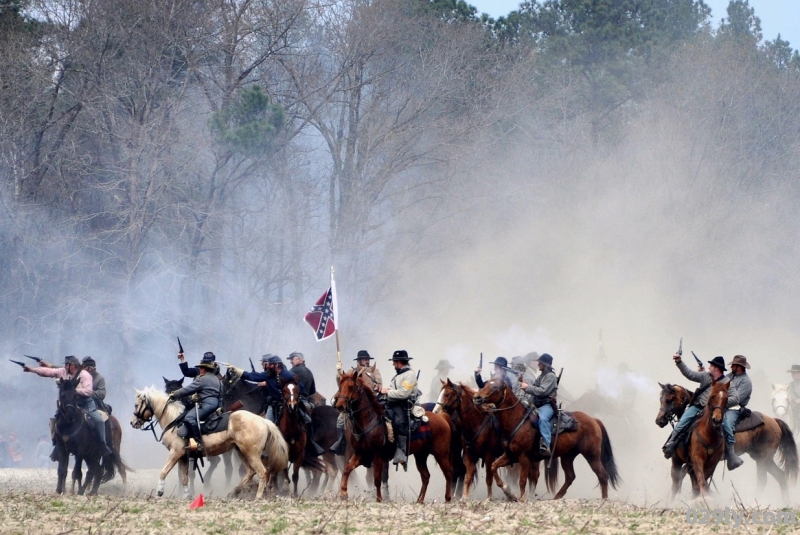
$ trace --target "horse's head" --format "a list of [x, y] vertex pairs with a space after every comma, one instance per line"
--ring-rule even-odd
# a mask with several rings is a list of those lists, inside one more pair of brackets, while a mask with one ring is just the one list
[[178, 390], [183, 387], [184, 377], [179, 380], [171, 380], [166, 378], [162, 376], [165, 384], [165, 393], [169, 394], [174, 392]]
[[728, 381], [716, 381], [715, 379], [712, 383], [707, 405], [711, 413], [711, 418], [712, 422], [715, 427], [721, 425], [727, 408], [728, 392], [730, 384]]
[[66, 420], [71, 421], [80, 415], [79, 402], [79, 396], [76, 390], [80, 380], [77, 375], [71, 379], [62, 379], [58, 381], [59, 391], [59, 415]]
[[658, 426], [662, 428], [666, 426], [672, 418], [681, 416], [685, 410], [689, 402], [690, 398], [688, 391], [684, 388], [678, 385], [664, 384], [658, 383], [661, 388], [660, 401], [660, 407], [655, 422]]
[[514, 397], [504, 380], [493, 378], [485, 383], [484, 387], [480, 389], [473, 399], [475, 405], [485, 410], [494, 410], [505, 401], [508, 396]]
[[375, 372], [377, 364], [373, 364], [372, 366], [366, 366], [358, 368], [355, 373], [356, 376], [361, 379], [361, 380], [365, 386], [374, 392], [378, 389], [378, 383], [375, 377]]
[[149, 399], [145, 391], [136, 390], [134, 410], [131, 422], [132, 427], [136, 429], [140, 429], [154, 417], [154, 411]]
[[284, 383], [281, 390], [283, 402], [286, 407], [290, 412], [294, 412], [298, 408], [300, 401], [300, 389], [296, 377], [291, 380]]
[[339, 392], [335, 396], [336, 399], [335, 408], [341, 412], [347, 411], [348, 406], [353, 406], [361, 396], [361, 392], [364, 388], [364, 382], [359, 376], [357, 371], [352, 373], [341, 373]]
[[773, 384], [772, 387], [772, 403], [773, 413], [779, 418], [784, 418], [787, 416], [789, 408], [789, 393], [787, 385]]
[[444, 412], [451, 415], [457, 411], [460, 405], [461, 399], [461, 391], [463, 387], [459, 385], [452, 383], [449, 378], [444, 381], [441, 381], [442, 385], [433, 413], [440, 413]]

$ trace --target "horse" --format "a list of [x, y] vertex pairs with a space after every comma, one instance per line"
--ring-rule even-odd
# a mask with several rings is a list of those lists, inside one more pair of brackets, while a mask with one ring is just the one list
[[[377, 502], [382, 502], [381, 485], [381, 476], [384, 466], [392, 457], [395, 452], [395, 443], [389, 440], [385, 410], [373, 392], [356, 373], [342, 373], [340, 381], [340, 388], [336, 395], [336, 408], [345, 414], [350, 425], [345, 427], [347, 442], [352, 446], [353, 452], [344, 470], [340, 490], [340, 498], [347, 499], [348, 481], [350, 473], [358, 466], [363, 465], [368, 467], [374, 463], [374, 481]], [[425, 434], [421, 437], [414, 440], [413, 432], [409, 446], [410, 455], [414, 455], [416, 465], [422, 480], [422, 486], [416, 502], [423, 504], [430, 477], [426, 464], [428, 455], [433, 455], [446, 479], [445, 502], [451, 501], [452, 470], [451, 459], [451, 423], [448, 416], [426, 412], [430, 429], [430, 435]]]
[[[466, 470], [462, 500], [469, 500], [469, 493], [475, 477], [478, 461], [483, 459], [486, 469], [487, 498], [492, 499], [492, 484], [494, 476], [492, 469], [493, 462], [503, 454], [504, 450], [501, 440], [495, 431], [494, 417], [478, 409], [473, 401], [475, 393], [463, 383], [455, 384], [448, 379], [443, 384], [434, 411], [438, 413], [444, 412], [449, 415], [462, 444], [463, 452], [463, 458]], [[536, 463], [536, 475], [538, 479], [538, 463]]]
[[[746, 453], [756, 461], [757, 475], [757, 487], [760, 493], [766, 485], [767, 473], [771, 474], [779, 484], [784, 501], [788, 501], [788, 483], [796, 481], [800, 465], [795, 441], [789, 425], [781, 419], [775, 419], [761, 413], [765, 424], [752, 429], [735, 433], [735, 452], [740, 455]], [[655, 422], [661, 428], [679, 419], [689, 405], [691, 394], [686, 388], [676, 385], [658, 383], [661, 388], [660, 406]], [[680, 491], [682, 480], [688, 469], [685, 449], [681, 444], [673, 455], [671, 472], [672, 480], [672, 500]], [[780, 467], [774, 460], [776, 452], [780, 454]]]
[[778, 418], [780, 418], [787, 422], [794, 433], [800, 433], [800, 428], [796, 421], [789, 394], [789, 389], [788, 385], [776, 384], [772, 384], [772, 404], [773, 414]]
[[330, 484], [334, 482], [336, 476], [338, 471], [335, 456], [329, 449], [337, 440], [336, 424], [338, 412], [335, 407], [327, 405], [315, 405], [311, 413], [312, 423], [316, 443], [326, 451], [321, 456], [325, 463], [325, 480], [321, 481], [322, 473], [318, 470], [306, 469], [310, 475], [309, 492], [315, 495], [319, 490], [320, 483], [322, 483], [322, 492], [326, 492]]
[[[496, 415], [500, 434], [506, 444], [505, 451], [492, 465], [496, 483], [511, 500], [517, 499], [506, 487], [498, 473], [499, 468], [509, 465], [515, 458], [519, 458], [520, 468], [519, 484], [520, 492], [519, 500], [524, 502], [530, 464], [546, 459], [539, 452], [538, 428], [530, 420], [532, 409], [526, 409], [506, 383], [493, 378], [484, 385], [474, 398], [474, 403], [485, 411]], [[578, 455], [583, 455], [598, 478], [603, 499], [608, 499], [608, 484], [616, 489], [621, 480], [618, 474], [608, 433], [601, 421], [582, 412], [573, 412], [578, 427], [573, 431], [560, 432], [552, 445], [554, 458], [560, 458], [565, 475], [565, 482], [555, 495], [553, 499], [562, 499], [575, 478], [574, 461]], [[557, 464], [553, 462], [547, 467], [546, 482], [548, 490], [552, 492], [557, 484]]]
[[[225, 484], [227, 488], [231, 482], [233, 471], [232, 450], [219, 456], [208, 458], [209, 466], [204, 477], [204, 488], [206, 493], [210, 492], [211, 486], [210, 482], [214, 472], [220, 463], [220, 457], [224, 463], [225, 477]], [[185, 377], [178, 380], [171, 380], [161, 376], [165, 384], [164, 392], [168, 394], [172, 393], [182, 388]], [[195, 470], [190, 471], [190, 493], [194, 494]], [[223, 398], [223, 407], [230, 405], [225, 403], [227, 394], [229, 389], [225, 388]], [[185, 409], [189, 409], [189, 400], [183, 401]]]
[[70, 453], [76, 457], [76, 467], [82, 462], [86, 463], [87, 469], [86, 480], [78, 484], [78, 494], [83, 495], [91, 484], [88, 495], [96, 495], [105, 471], [109, 471], [113, 478], [113, 467], [124, 473], [125, 467], [117, 450], [106, 458], [113, 466], [109, 468], [101, 465], [101, 457], [97, 432], [89, 422], [86, 412], [78, 406], [80, 400], [75, 388], [79, 383], [79, 376], [72, 379], [63, 379], [59, 381], [59, 392], [58, 411], [55, 424], [55, 437], [56, 441], [55, 456], [58, 463], [56, 493], [61, 495], [64, 491]]
[[[277, 426], [252, 413], [244, 411], [231, 412], [225, 430], [203, 436], [206, 457], [213, 457], [235, 448], [247, 472], [232, 494], [237, 496], [256, 473], [259, 478], [259, 482], [256, 499], [262, 498], [266, 484], [273, 476], [286, 468], [288, 464], [288, 447]], [[134, 411], [130, 424], [137, 429], [141, 429], [155, 418], [164, 431], [160, 440], [169, 451], [168, 459], [160, 474], [157, 492], [159, 496], [163, 496], [166, 477], [176, 463], [180, 463], [183, 498], [190, 498], [188, 483], [188, 461], [186, 451], [187, 440], [179, 437], [173, 423], [183, 412], [181, 403], [170, 402], [167, 395], [151, 386], [140, 391], [136, 391]]]
[[[106, 429], [106, 433], [111, 433], [112, 443], [112, 448], [117, 456], [121, 456], [121, 450], [122, 430], [118, 421], [113, 415], [109, 415], [108, 420], [109, 424]], [[74, 495], [76, 484], [80, 489], [83, 475], [82, 471], [83, 459], [76, 456], [72, 474], [72, 486], [71, 491]], [[101, 478], [101, 484], [110, 481], [114, 476], [115, 467], [114, 463], [103, 463], [104, 472]], [[131, 469], [122, 462], [120, 457], [120, 461], [117, 466], [123, 483], [123, 489], [127, 484], [127, 470]]]
[[281, 389], [282, 399], [277, 414], [278, 426], [289, 446], [289, 461], [292, 465], [292, 482], [293, 486], [292, 495], [296, 497], [300, 468], [304, 462], [308, 440], [305, 421], [303, 417], [300, 396], [300, 387], [295, 378], [283, 384]]

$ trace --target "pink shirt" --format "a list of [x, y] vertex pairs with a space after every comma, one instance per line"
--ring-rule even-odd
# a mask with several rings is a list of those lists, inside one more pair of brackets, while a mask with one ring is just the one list
[[[92, 381], [91, 375], [85, 370], [81, 370], [79, 373], [79, 379], [80, 381], [76, 388], [76, 393], [81, 396], [87, 397], [91, 397], [93, 392]], [[56, 368], [37, 367], [30, 370], [43, 377], [53, 377], [63, 379], [71, 379], [71, 378], [64, 367]]]

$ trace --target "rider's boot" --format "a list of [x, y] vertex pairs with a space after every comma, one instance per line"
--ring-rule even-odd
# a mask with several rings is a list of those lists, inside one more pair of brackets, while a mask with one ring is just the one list
[[407, 457], [406, 453], [407, 447], [407, 442], [408, 438], [404, 435], [398, 435], [396, 438], [396, 451], [392, 463], [396, 465], [401, 463], [405, 469], [407, 465]]
[[344, 455], [346, 447], [346, 441], [345, 437], [344, 428], [337, 427], [337, 441], [331, 446], [330, 451], [337, 455]]
[[677, 434], [675, 430], [673, 430], [668, 440], [662, 448], [665, 458], [669, 459], [673, 456], [678, 445], [678, 438]]
[[551, 452], [549, 448], [545, 442], [543, 438], [540, 438], [539, 451], [540, 455], [547, 457], [551, 456]]
[[734, 445], [732, 444], [726, 444], [726, 448], [725, 455], [727, 463], [728, 470], [733, 470], [741, 466], [744, 461], [740, 457], [736, 455]]

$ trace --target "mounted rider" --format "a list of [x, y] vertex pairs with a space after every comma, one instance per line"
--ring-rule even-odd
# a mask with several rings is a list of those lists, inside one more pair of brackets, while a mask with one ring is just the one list
[[432, 380], [430, 389], [428, 393], [428, 402], [435, 403], [437, 402], [442, 386], [442, 382], [447, 380], [450, 370], [455, 369], [447, 359], [443, 359], [439, 361], [434, 369], [437, 370], [437, 374]]
[[178, 436], [184, 438], [189, 437], [189, 444], [188, 448], [192, 451], [203, 450], [200, 423], [219, 408], [221, 395], [221, 382], [215, 372], [219, 368], [207, 352], [199, 364], [195, 367], [197, 374], [191, 384], [169, 394], [169, 400], [178, 400], [193, 395], [197, 396], [196, 406], [190, 406], [184, 418], [183, 424], [178, 430]]
[[292, 367], [289, 372], [295, 375], [298, 383], [300, 387], [304, 421], [306, 424], [309, 449], [316, 455], [320, 455], [326, 451], [317, 445], [313, 428], [311, 414], [314, 408], [309, 398], [317, 393], [313, 373], [306, 367], [304, 355], [300, 352], [291, 352], [287, 360], [291, 361]]
[[105, 424], [102, 417], [97, 410], [97, 407], [93, 398], [92, 377], [86, 370], [81, 369], [81, 364], [76, 356], [66, 356], [64, 367], [54, 368], [42, 360], [37, 368], [26, 366], [22, 369], [26, 372], [31, 372], [43, 377], [53, 377], [64, 380], [70, 380], [78, 376], [79, 382], [75, 389], [79, 400], [78, 406], [88, 414], [99, 439], [99, 448], [102, 458], [113, 453], [106, 440], [106, 433]]
[[520, 385], [523, 391], [532, 397], [532, 402], [537, 411], [539, 418], [539, 429], [541, 437], [539, 451], [542, 456], [550, 456], [550, 452], [552, 431], [550, 423], [555, 413], [557, 405], [558, 379], [552, 367], [553, 359], [551, 355], [544, 353], [537, 360], [540, 373], [535, 379], [532, 384], [522, 381]]
[[418, 394], [416, 374], [409, 365], [410, 358], [406, 350], [397, 350], [389, 360], [393, 362], [396, 374], [392, 379], [388, 387], [381, 388], [381, 393], [386, 395], [386, 409], [391, 418], [395, 433], [396, 445], [396, 452], [392, 461], [395, 465], [399, 464], [406, 465], [407, 458], [409, 431], [408, 413], [411, 405], [415, 401]]
[[[492, 363], [494, 366], [492, 374], [492, 378], [504, 381], [512, 390], [514, 387], [514, 382], [509, 375], [508, 371], [509, 369], [507, 360], [505, 357], [499, 356]], [[474, 373], [476, 383], [479, 389], [484, 387], [485, 383], [481, 376], [482, 368], [478, 367]]]
[[102, 411], [109, 415], [111, 414], [111, 407], [107, 405], [104, 401], [107, 395], [105, 378], [96, 369], [96, 361], [90, 356], [85, 356], [81, 362], [83, 370], [87, 371], [92, 378], [93, 384], [92, 383], [93, 391], [92, 398], [93, 398], [98, 410]]
[[[337, 419], [337, 440], [328, 450], [338, 455], [345, 455], [346, 443], [344, 434], [345, 420], [345, 413], [339, 412]], [[374, 360], [367, 351], [362, 349], [358, 351], [355, 359], [356, 365], [351, 368], [348, 373], [355, 373], [362, 372], [371, 367], [370, 360]], [[369, 377], [373, 382], [379, 391], [382, 386], [382, 378], [379, 370], [375, 366], [374, 370], [369, 370]], [[337, 363], [336, 372], [336, 376], [337, 388], [341, 380], [342, 372], [341, 363]], [[335, 405], [335, 399], [333, 399], [331, 404]]]
[[[723, 375], [727, 370], [723, 356], [717, 356], [709, 362], [709, 372], [704, 371], [701, 365], [698, 372], [691, 370], [682, 360], [681, 355], [675, 354], [672, 358], [681, 372], [688, 380], [701, 384], [693, 394], [691, 402], [680, 419], [662, 450], [667, 459], [672, 457], [678, 445], [678, 439], [686, 429], [690, 427], [694, 420], [704, 409], [708, 401], [712, 382], [730, 380]], [[736, 455], [733, 447], [727, 447], [725, 453], [729, 469], [733, 469], [741, 465], [743, 461]], [[735, 440], [732, 428], [728, 429], [728, 425], [723, 425], [723, 430], [727, 444], [733, 444]], [[729, 386], [729, 396], [733, 393]]]
[[536, 376], [526, 365], [525, 362], [521, 356], [514, 356], [511, 361], [511, 370], [516, 373], [516, 380], [514, 381], [513, 392], [516, 397], [521, 400], [521, 402], [528, 406], [532, 404], [532, 397], [526, 392], [522, 386], [523, 384], [530, 385], [535, 382]]
[[[181, 372], [184, 377], [193, 378], [197, 377], [199, 373], [197, 365], [191, 369], [185, 359], [183, 352], [182, 351], [178, 353], [179, 365]], [[201, 362], [208, 364], [209, 363], [214, 367], [209, 370], [216, 376], [221, 379], [219, 366], [216, 362], [216, 358], [214, 353], [209, 351], [204, 354], [201, 360]]]
[[795, 364], [790, 367], [792, 368], [786, 371], [791, 374], [792, 380], [789, 384], [787, 389], [788, 391], [789, 402], [792, 413], [793, 425], [791, 426], [795, 429], [800, 429], [800, 365]]
[[[745, 370], [751, 368], [744, 355], [736, 355], [728, 365], [731, 367], [731, 372], [727, 377], [730, 382], [726, 412], [723, 421], [723, 427], [726, 437], [726, 456], [728, 463], [728, 469], [732, 470], [739, 467], [744, 462], [741, 458], [735, 455], [735, 427], [740, 415], [745, 409], [750, 400], [753, 388], [751, 379]], [[728, 452], [733, 453], [729, 457]]]

